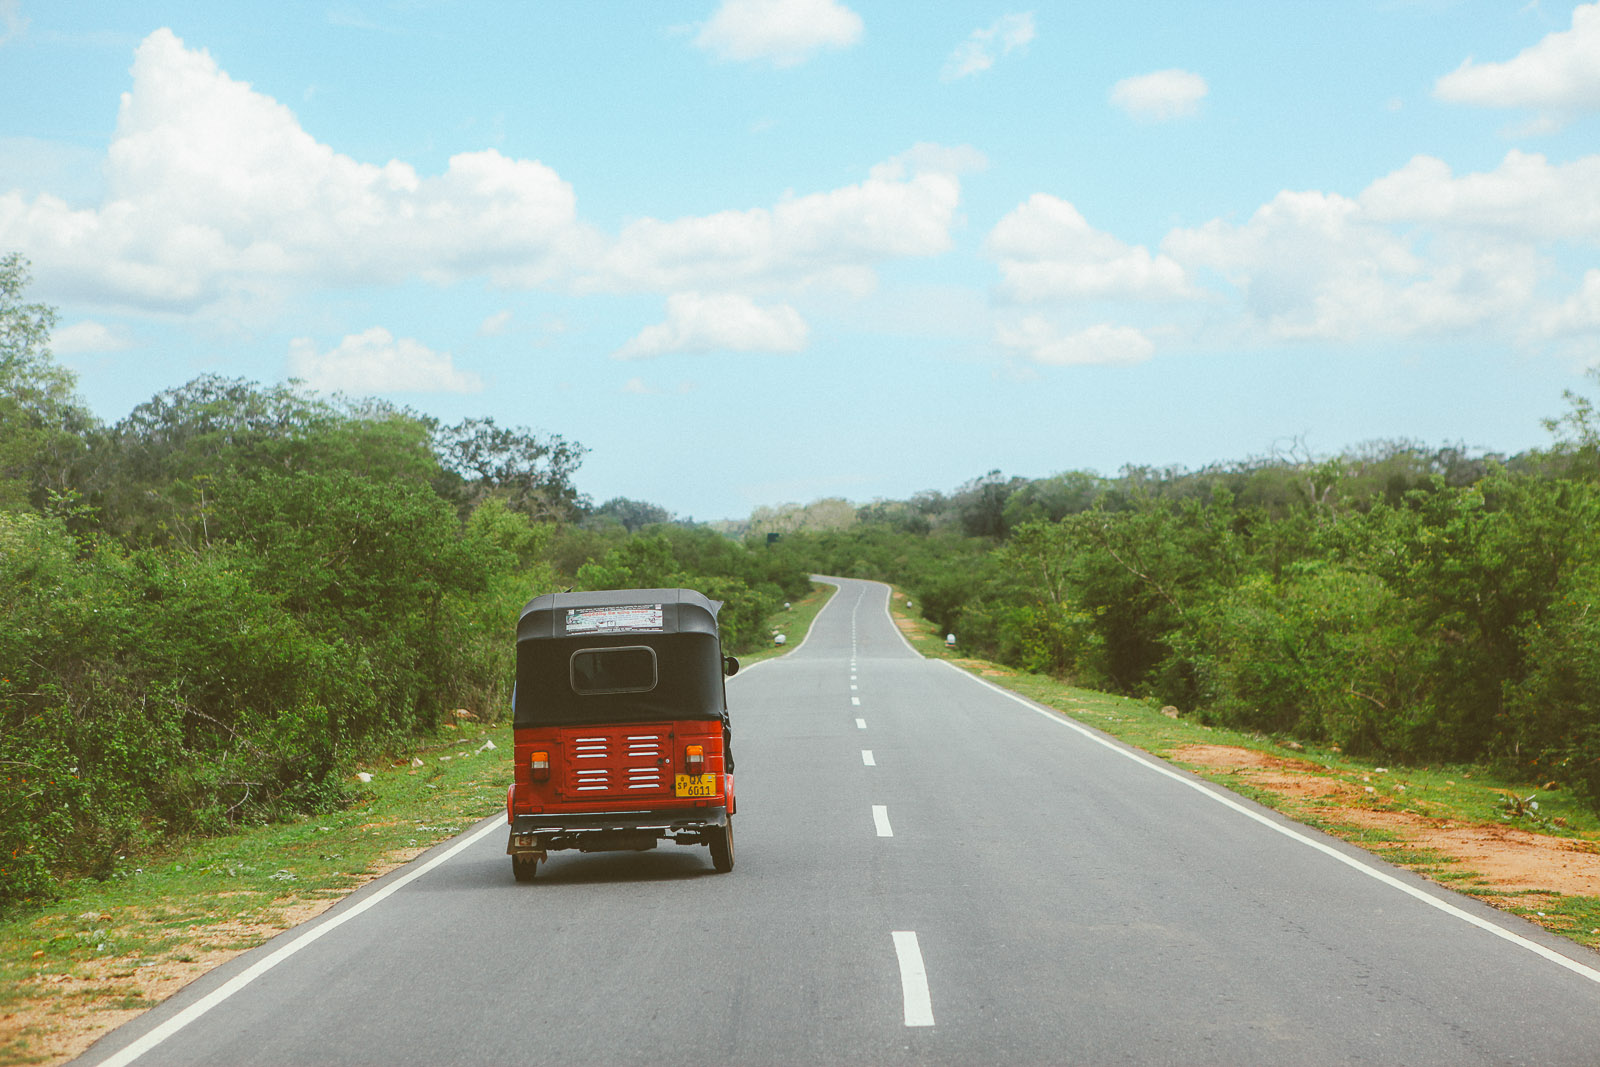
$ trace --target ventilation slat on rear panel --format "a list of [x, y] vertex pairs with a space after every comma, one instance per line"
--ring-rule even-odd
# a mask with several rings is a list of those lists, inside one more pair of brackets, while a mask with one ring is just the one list
[[572, 795], [593, 799], [649, 797], [672, 794], [672, 767], [664, 761], [671, 759], [670, 732], [631, 725], [614, 727], [592, 726], [572, 731], [563, 739], [569, 757], [565, 774], [566, 791]]

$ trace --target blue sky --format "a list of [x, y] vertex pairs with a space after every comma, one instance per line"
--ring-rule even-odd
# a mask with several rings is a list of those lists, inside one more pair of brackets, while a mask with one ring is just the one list
[[755, 507], [838, 495], [859, 503], [954, 486], [991, 470], [1027, 476], [1137, 464], [1198, 466], [1303, 447], [1321, 455], [1385, 437], [1514, 452], [1548, 441], [1540, 426], [1600, 355], [1600, 4], [1474, 0], [1005, 4], [750, 0], [644, 4], [389, 2], [235, 4], [0, 1], [0, 247], [31, 259], [35, 297], [61, 309], [53, 348], [104, 420], [205, 372], [386, 398], [448, 421], [483, 414], [587, 446], [578, 484], [595, 501], [627, 495], [703, 520], [744, 517]]

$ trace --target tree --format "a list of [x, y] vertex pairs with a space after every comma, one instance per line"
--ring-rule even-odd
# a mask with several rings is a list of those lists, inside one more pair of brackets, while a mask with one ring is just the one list
[[[1569, 406], [1568, 412], [1560, 417], [1542, 420], [1544, 428], [1558, 438], [1551, 452], [1566, 476], [1591, 481], [1600, 481], [1600, 416], [1589, 398], [1565, 389], [1562, 394]], [[1600, 367], [1591, 367], [1585, 374], [1596, 383], [1600, 383]]]
[[13, 252], [0, 259], [0, 507], [17, 507], [28, 503], [39, 509], [73, 490], [86, 449], [84, 439], [96, 422], [74, 395], [75, 379], [73, 373], [54, 362], [48, 345], [57, 317], [55, 309], [41, 303], [25, 303], [22, 296], [30, 281], [25, 258]]
[[240, 559], [254, 587], [269, 592], [288, 613], [317, 637], [359, 648], [372, 665], [381, 721], [341, 722], [338, 732], [370, 737], [383, 730], [412, 731], [429, 724], [444, 705], [459, 664], [461, 642], [444, 607], [451, 596], [472, 596], [486, 589], [491, 567], [507, 558], [481, 522], [464, 532], [452, 509], [427, 486], [397, 480], [379, 481], [345, 471], [261, 473], [231, 481], [219, 496], [216, 510], [217, 536], [243, 550]]
[[1595, 808], [1600, 810], [1600, 614], [1593, 609], [1600, 597], [1600, 561], [1590, 559], [1567, 574], [1541, 625], [1529, 627], [1528, 676], [1511, 690], [1509, 700], [1510, 721], [1509, 756], [1521, 767], [1568, 783]]
[[647, 526], [671, 522], [674, 518], [673, 514], [662, 506], [643, 501], [638, 501], [619, 496], [613, 498], [588, 513], [591, 520], [619, 522], [629, 534], [635, 533]]
[[964, 530], [968, 536], [999, 539], [1004, 537], [1007, 531], [1005, 512], [1009, 498], [1027, 484], [1027, 480], [1019, 477], [1005, 478], [999, 470], [993, 470], [984, 476], [971, 480], [958, 489], [953, 499], [954, 507]]
[[1104, 480], [1088, 471], [1067, 471], [1050, 477], [1027, 482], [1010, 495], [1004, 504], [1003, 517], [1005, 528], [1011, 532], [1030, 520], [1058, 521], [1068, 515], [1088, 510], [1104, 492]]
[[564, 521], [576, 518], [584, 502], [571, 482], [586, 449], [557, 435], [542, 438], [527, 428], [501, 428], [490, 418], [470, 418], [452, 426], [436, 428], [433, 443], [443, 470], [434, 487], [465, 515], [490, 495], [504, 498], [510, 507], [538, 521], [551, 520]]
[[1440, 485], [1410, 493], [1405, 509], [1374, 508], [1360, 551], [1364, 567], [1383, 577], [1410, 604], [1420, 649], [1429, 650], [1428, 670], [1436, 677], [1436, 703], [1430, 711], [1430, 754], [1462, 759], [1501, 753], [1508, 745], [1507, 695], [1528, 676], [1530, 640], [1539, 632], [1574, 569], [1596, 556], [1595, 530], [1600, 528], [1600, 493], [1583, 482], [1544, 479], [1498, 470], [1472, 487], [1453, 490]]
[[209, 508], [220, 486], [243, 472], [271, 471], [280, 473], [350, 471], [379, 480], [400, 480], [422, 485], [437, 477], [440, 469], [431, 449], [432, 421], [376, 401], [321, 398], [295, 382], [266, 386], [244, 380], [205, 374], [142, 403], [115, 426], [103, 446], [93, 478], [96, 502], [104, 507], [109, 523], [131, 542], [163, 543], [174, 537], [191, 545], [209, 541]]
[[764, 538], [767, 533], [791, 534], [803, 530], [819, 531], [849, 528], [858, 522], [858, 510], [844, 498], [833, 497], [818, 499], [804, 506], [790, 503], [775, 507], [761, 506], [753, 511], [743, 530], [745, 538]]
[[926, 515], [917, 512], [909, 502], [878, 499], [857, 509], [857, 520], [863, 524], [889, 527], [903, 533], [924, 535], [930, 532], [931, 526]]

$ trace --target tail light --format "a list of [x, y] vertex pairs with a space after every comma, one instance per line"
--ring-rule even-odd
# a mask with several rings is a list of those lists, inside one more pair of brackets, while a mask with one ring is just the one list
[[531, 780], [539, 782], [548, 780], [550, 774], [549, 753], [545, 750], [537, 750], [530, 753], [530, 772]]
[[693, 744], [685, 747], [685, 772], [690, 775], [701, 775], [705, 769], [704, 745]]

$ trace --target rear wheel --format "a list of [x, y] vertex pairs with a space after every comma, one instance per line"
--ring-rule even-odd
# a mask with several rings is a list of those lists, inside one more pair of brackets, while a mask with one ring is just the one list
[[728, 816], [726, 824], [714, 831], [709, 843], [710, 854], [714, 868], [717, 872], [724, 873], [731, 871], [734, 864], [734, 850], [732, 817]]
[[512, 869], [515, 880], [519, 883], [526, 883], [533, 882], [536, 877], [539, 856], [535, 855], [522, 856], [518, 855], [512, 857]]

